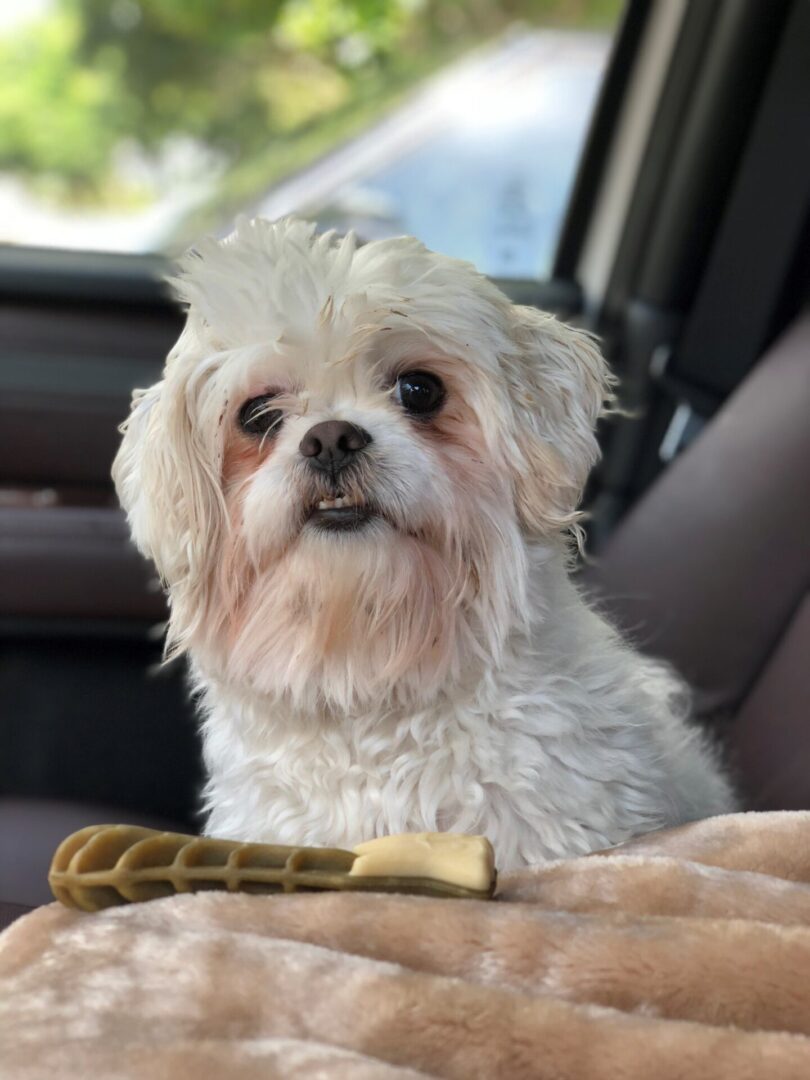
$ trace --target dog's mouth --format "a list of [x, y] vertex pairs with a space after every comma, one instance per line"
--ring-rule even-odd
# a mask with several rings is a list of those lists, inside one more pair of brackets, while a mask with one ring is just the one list
[[337, 491], [335, 496], [322, 498], [311, 510], [307, 523], [323, 531], [353, 531], [361, 528], [375, 516], [374, 510], [362, 496], [355, 494], [346, 494]]

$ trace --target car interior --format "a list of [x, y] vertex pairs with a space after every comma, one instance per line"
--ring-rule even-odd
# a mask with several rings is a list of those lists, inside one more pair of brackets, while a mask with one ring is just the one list
[[[618, 27], [563, 221], [551, 272], [545, 280], [498, 281], [514, 300], [543, 308], [596, 334], [619, 380], [619, 409], [601, 425], [602, 459], [586, 489], [587, 545], [577, 573], [581, 584], [642, 649], [671, 663], [694, 688], [696, 720], [714, 733], [746, 809], [810, 809], [810, 248], [810, 4], [797, 0], [628, 0]], [[164, 595], [154, 570], [132, 547], [109, 474], [133, 388], [152, 385], [184, 321], [162, 278], [168, 268], [161, 257], [58, 251], [7, 245], [0, 252], [0, 910], [5, 921], [51, 899], [45, 873], [59, 840], [87, 823], [122, 821], [190, 832], [199, 831], [200, 749], [182, 661], [161, 662]]]

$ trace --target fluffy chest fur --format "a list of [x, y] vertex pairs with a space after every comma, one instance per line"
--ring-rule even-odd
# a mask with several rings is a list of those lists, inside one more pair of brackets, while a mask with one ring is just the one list
[[680, 685], [662, 666], [640, 659], [582, 602], [562, 572], [545, 572], [545, 589], [555, 604], [529, 636], [515, 636], [499, 669], [483, 671], [471, 686], [442, 694], [427, 708], [316, 714], [246, 697], [213, 682], [205, 683], [204, 751], [209, 772], [207, 832], [220, 836], [269, 842], [350, 847], [370, 837], [398, 832], [444, 830], [487, 834], [504, 869], [612, 846], [642, 832], [729, 809], [732, 799], [700, 735], [682, 724], [686, 701]]

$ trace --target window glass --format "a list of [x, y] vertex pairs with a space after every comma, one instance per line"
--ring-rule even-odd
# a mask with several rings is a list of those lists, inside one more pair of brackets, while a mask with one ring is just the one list
[[236, 213], [301, 214], [342, 230], [354, 227], [363, 239], [410, 232], [436, 248], [473, 261], [485, 272], [502, 277], [533, 277], [547, 272], [622, 0], [232, 0], [221, 5], [200, 0], [3, 0], [0, 10], [0, 240], [23, 245], [136, 253], [178, 251], [202, 231], [226, 232]]

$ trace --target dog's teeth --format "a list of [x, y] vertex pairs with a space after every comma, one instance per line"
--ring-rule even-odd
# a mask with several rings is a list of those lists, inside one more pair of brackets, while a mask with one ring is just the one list
[[317, 505], [317, 510], [325, 510], [338, 509], [362, 506], [363, 502], [360, 498], [353, 496], [342, 496], [332, 499], [323, 499]]

